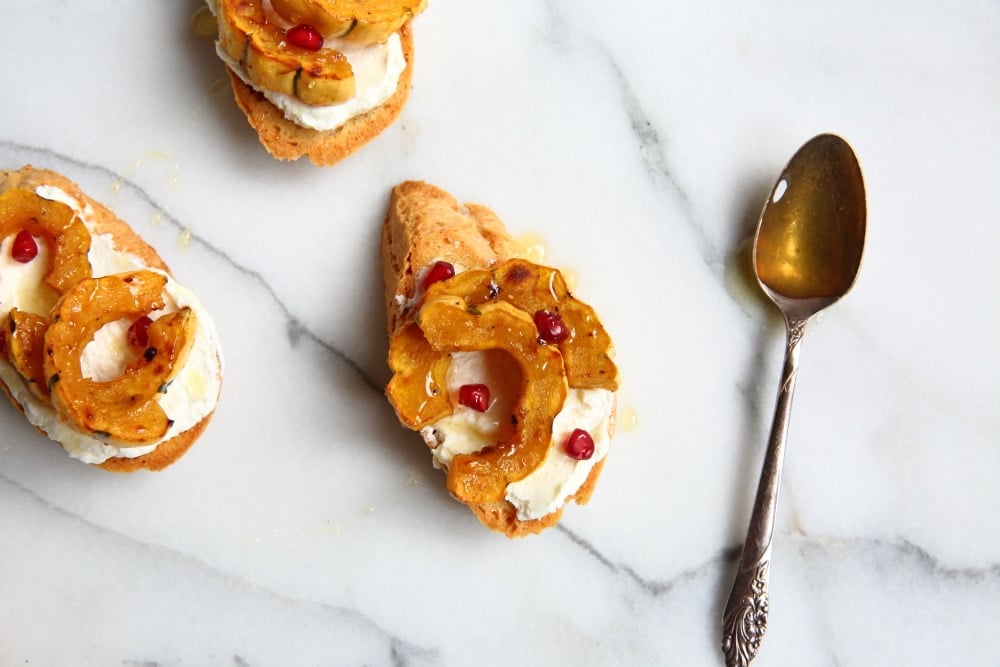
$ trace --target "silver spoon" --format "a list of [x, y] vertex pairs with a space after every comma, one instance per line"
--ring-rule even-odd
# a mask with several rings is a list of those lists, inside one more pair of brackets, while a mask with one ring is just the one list
[[863, 178], [856, 158], [850, 146], [838, 136], [823, 133], [804, 144], [786, 165], [762, 211], [754, 239], [753, 266], [759, 285], [784, 315], [787, 335], [785, 356], [773, 421], [753, 510], [734, 585], [724, 612], [722, 646], [728, 667], [747, 666], [758, 651], [767, 624], [768, 606], [768, 583], [775, 512], [801, 341], [806, 324], [813, 316], [848, 293], [854, 283], [860, 267], [866, 232], [866, 205]]

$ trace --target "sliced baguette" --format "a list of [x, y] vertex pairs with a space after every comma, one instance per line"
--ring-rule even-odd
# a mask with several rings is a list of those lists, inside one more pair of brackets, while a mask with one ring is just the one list
[[[149, 268], [158, 269], [170, 274], [169, 268], [157, 252], [109, 209], [87, 195], [72, 181], [54, 171], [26, 166], [17, 171], [0, 171], [0, 193], [17, 188], [33, 190], [40, 186], [55, 186], [89, 209], [86, 216], [92, 223], [92, 234], [105, 234], [110, 236], [116, 249], [139, 257]], [[170, 439], [159, 444], [153, 451], [138, 457], [112, 457], [96, 465], [105, 470], [113, 472], [131, 472], [142, 469], [157, 471], [170, 465], [183, 456], [204, 431], [214, 414], [214, 410], [192, 427]], [[21, 413], [25, 414], [25, 407], [16, 400], [10, 388], [0, 379], [0, 385], [10, 400]], [[217, 356], [217, 377], [221, 379], [223, 361]], [[35, 429], [47, 436], [52, 437], [36, 424]]]
[[[416, 298], [421, 270], [437, 260], [443, 260], [465, 269], [490, 268], [509, 259], [524, 257], [524, 249], [510, 234], [501, 220], [490, 208], [475, 204], [461, 204], [447, 192], [425, 182], [407, 181], [393, 188], [381, 238], [381, 257], [388, 332], [390, 336], [412, 316], [406, 307]], [[558, 523], [563, 513], [563, 507], [538, 519], [520, 520], [515, 506], [505, 500], [469, 504], [470, 509], [483, 524], [512, 538], [537, 533]], [[582, 504], [588, 503], [603, 468], [606, 457], [594, 465], [581, 487], [566, 500]], [[434, 448], [433, 440], [424, 438], [428, 447]]]

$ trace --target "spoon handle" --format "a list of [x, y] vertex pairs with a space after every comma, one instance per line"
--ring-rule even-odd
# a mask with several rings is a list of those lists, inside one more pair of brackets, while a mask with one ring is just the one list
[[762, 470], [745, 543], [740, 557], [737, 575], [724, 612], [722, 649], [725, 655], [727, 667], [746, 667], [757, 653], [767, 625], [768, 605], [768, 586], [773, 528], [789, 419], [798, 366], [799, 348], [807, 320], [788, 320], [785, 356], [772, 425]]

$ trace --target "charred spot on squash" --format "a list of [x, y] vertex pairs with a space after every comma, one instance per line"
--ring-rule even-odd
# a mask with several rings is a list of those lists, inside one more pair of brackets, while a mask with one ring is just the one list
[[527, 279], [532, 273], [522, 264], [516, 264], [509, 269], [504, 276], [504, 282], [511, 284], [519, 283]]

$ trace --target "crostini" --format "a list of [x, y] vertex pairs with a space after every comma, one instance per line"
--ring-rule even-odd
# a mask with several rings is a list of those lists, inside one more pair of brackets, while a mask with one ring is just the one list
[[0, 385], [13, 403], [39, 431], [61, 444], [71, 457], [110, 471], [161, 470], [181, 457], [208, 426], [219, 399], [222, 376], [222, 357], [213, 321], [197, 297], [175, 280], [160, 255], [112, 212], [83, 193], [73, 182], [57, 173], [28, 166], [16, 171], [0, 171]]

